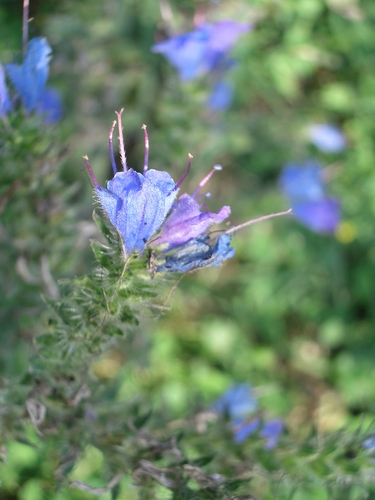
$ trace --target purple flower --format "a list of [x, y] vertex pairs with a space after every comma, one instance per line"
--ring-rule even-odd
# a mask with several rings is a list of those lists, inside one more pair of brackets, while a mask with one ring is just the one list
[[[221, 170], [222, 166], [216, 165], [209, 173], [199, 184], [193, 195], [183, 194], [173, 205], [170, 214], [165, 221], [161, 229], [161, 233], [151, 242], [151, 246], [166, 245], [166, 250], [170, 250], [174, 248], [183, 246], [188, 242], [201, 236], [212, 224], [221, 222], [227, 218], [230, 214], [230, 207], [226, 206], [222, 207], [218, 213], [213, 213], [208, 211], [202, 212], [202, 208], [206, 208], [204, 204], [199, 204], [197, 200], [200, 198], [199, 193], [201, 189], [208, 181], [215, 171]], [[189, 161], [188, 170], [190, 167], [190, 157]]]
[[36, 110], [42, 98], [49, 71], [49, 63], [52, 51], [46, 39], [42, 37], [37, 37], [28, 42], [27, 50], [22, 64], [6, 64], [5, 68], [14, 87], [18, 93], [28, 113]]
[[168, 60], [179, 72], [181, 80], [185, 81], [190, 80], [200, 75], [211, 71], [220, 64], [222, 59], [235, 43], [241, 34], [251, 29], [251, 25], [246, 23], [242, 24], [231, 20], [224, 20], [214, 24], [204, 23], [191, 32], [175, 36], [165, 41], [155, 44], [152, 49], [155, 53], [162, 53]]
[[317, 124], [310, 127], [310, 139], [313, 144], [320, 150], [326, 153], [339, 153], [343, 151], [346, 147], [346, 139], [344, 135], [340, 129], [336, 126], [332, 124]]
[[5, 81], [5, 76], [3, 67], [0, 63], [0, 117], [2, 117], [6, 115], [11, 109], [11, 101], [10, 101]]
[[326, 196], [322, 173], [320, 166], [315, 162], [310, 160], [301, 165], [295, 164], [286, 165], [283, 170], [279, 182], [280, 186], [292, 207], [292, 211], [297, 219], [313, 231], [332, 234], [336, 229], [340, 222], [341, 216], [340, 204], [338, 200]]
[[177, 194], [178, 187], [167, 172], [152, 170], [148, 170], [148, 149], [149, 145], [147, 133], [144, 125], [145, 141], [145, 157], [143, 174], [127, 168], [122, 130], [121, 116], [123, 109], [117, 115], [120, 134], [120, 150], [123, 172], [117, 172], [112, 146], [112, 136], [116, 121], [112, 126], [109, 137], [110, 152], [112, 167], [115, 175], [113, 179], [107, 183], [107, 189], [100, 186], [88, 162], [88, 158], [84, 157], [86, 166], [94, 184], [96, 192], [103, 209], [114, 226], [122, 237], [125, 252], [126, 256], [135, 251], [142, 251], [150, 238], [160, 227], [169, 211]]
[[261, 437], [262, 437], [268, 440], [265, 446], [265, 450], [270, 450], [276, 447], [279, 437], [282, 432], [284, 428], [284, 422], [280, 419], [274, 419], [265, 422], [262, 429], [260, 433]]

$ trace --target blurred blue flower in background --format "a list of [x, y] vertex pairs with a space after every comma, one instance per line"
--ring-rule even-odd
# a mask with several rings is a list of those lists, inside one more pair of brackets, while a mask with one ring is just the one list
[[213, 87], [212, 92], [209, 97], [207, 101], [208, 106], [214, 111], [219, 111], [227, 109], [230, 105], [232, 101], [233, 92], [233, 88], [230, 84], [222, 80], [215, 83]]
[[[26, 53], [22, 64], [5, 64], [6, 71], [14, 88], [17, 92], [28, 114], [36, 111], [38, 114], [45, 115], [45, 122], [51, 124], [56, 122], [62, 117], [62, 103], [61, 98], [58, 92], [51, 88], [46, 88], [46, 82], [48, 78], [49, 70], [49, 64], [51, 57], [52, 50], [45, 37], [36, 37], [28, 42]], [[0, 83], [0, 92], [1, 90], [1, 81]]]
[[280, 419], [274, 419], [265, 422], [262, 429], [260, 433], [261, 437], [267, 439], [267, 442], [264, 448], [268, 450], [275, 448], [277, 444], [279, 437], [282, 432], [284, 428], [284, 422]]
[[345, 137], [341, 130], [336, 126], [332, 124], [317, 124], [310, 127], [309, 132], [311, 142], [321, 151], [327, 153], [339, 153], [343, 151], [347, 146]]
[[38, 104], [36, 110], [39, 115], [44, 115], [44, 119], [45, 123], [49, 124], [53, 124], [57, 122], [61, 119], [63, 110], [62, 101], [61, 97], [58, 91], [50, 87], [46, 87]]
[[22, 64], [5, 64], [6, 70], [13, 85], [20, 97], [28, 113], [35, 111], [43, 95], [49, 71], [49, 62], [51, 58], [52, 49], [45, 38], [41, 37], [37, 37], [28, 41], [27, 50]]
[[259, 430], [261, 423], [260, 418], [256, 418], [250, 421], [244, 420], [233, 422], [234, 439], [237, 443], [241, 443], [245, 441], [249, 436]]
[[280, 187], [288, 199], [294, 215], [298, 220], [309, 228], [316, 232], [332, 234], [336, 229], [341, 219], [341, 212], [339, 200], [326, 196], [325, 191], [325, 187], [320, 166], [317, 162], [310, 160], [302, 164], [289, 164], [285, 166], [279, 180]]
[[234, 440], [238, 443], [242, 443], [252, 434], [260, 429], [260, 437], [268, 439], [264, 449], [271, 450], [277, 445], [278, 439], [284, 427], [283, 421], [280, 419], [267, 420], [262, 424], [260, 417], [255, 417], [255, 413], [258, 408], [258, 404], [253, 394], [252, 388], [247, 384], [240, 384], [234, 386], [227, 391], [214, 403], [213, 408], [216, 412], [228, 415], [231, 421], [234, 433]]
[[235, 43], [241, 34], [251, 29], [250, 24], [243, 24], [230, 20], [224, 20], [214, 24], [204, 23], [191, 32], [174, 36], [167, 40], [155, 44], [152, 48], [153, 52], [163, 54], [168, 60], [179, 72], [180, 78], [184, 81], [193, 79], [200, 75], [211, 71], [220, 64], [227, 53]]
[[258, 405], [253, 393], [251, 386], [245, 384], [239, 384], [232, 387], [221, 396], [213, 405], [214, 410], [220, 413], [227, 413], [231, 420], [243, 419], [247, 417], [258, 409]]
[[242, 33], [249, 31], [253, 27], [247, 23], [238, 23], [232, 20], [223, 20], [214, 24], [204, 23], [191, 32], [175, 36], [156, 44], [152, 48], [153, 52], [163, 54], [178, 71], [181, 81], [187, 81], [210, 72], [214, 79], [213, 90], [207, 101], [208, 106], [214, 111], [226, 110], [231, 105], [233, 90], [232, 86], [221, 79], [235, 63], [233, 59], [229, 57], [228, 53]]
[[4, 70], [2, 65], [0, 63], [0, 117], [2, 117], [6, 115], [11, 109], [12, 108], [7, 89], [5, 79], [5, 75]]

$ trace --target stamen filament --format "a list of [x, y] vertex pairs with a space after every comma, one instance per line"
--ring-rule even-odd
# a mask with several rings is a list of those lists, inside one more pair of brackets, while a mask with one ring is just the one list
[[237, 226], [233, 227], [223, 233], [228, 234], [229, 234], [234, 232], [242, 228], [253, 224], [259, 222], [275, 217], [285, 215], [292, 213], [292, 209], [289, 209], [289, 210], [282, 212], [266, 215], [246, 222]]
[[113, 148], [113, 132], [116, 125], [116, 121], [113, 121], [109, 134], [109, 150], [112, 168], [115, 175], [117, 173], [117, 169], [115, 161], [114, 153]]
[[99, 187], [99, 184], [91, 167], [89, 163], [88, 158], [87, 156], [83, 156], [84, 161], [87, 169], [94, 185], [96, 189], [97, 188]]
[[215, 172], [215, 171], [222, 170], [222, 167], [219, 165], [215, 165], [211, 171], [206, 175], [198, 185], [197, 189], [196, 189], [192, 195], [193, 198], [197, 197], [196, 196], [199, 192], [201, 188], [205, 185]]
[[147, 130], [147, 128], [145, 124], [144, 125], [143, 123], [142, 128], [144, 132], [144, 149], [145, 147], [144, 156], [144, 167], [143, 174], [145, 174], [146, 173], [148, 169], [149, 149], [149, 140]]
[[186, 169], [184, 173], [180, 179], [175, 186], [174, 190], [177, 190], [180, 186], [188, 174], [190, 170], [191, 165], [191, 161], [193, 157], [189, 152], [188, 157], [188, 164]]
[[122, 167], [125, 172], [127, 171], [126, 152], [125, 154], [124, 141], [123, 135], [122, 122], [121, 117], [124, 110], [124, 108], [122, 108], [119, 113], [116, 110], [117, 119], [118, 117], [118, 121], [119, 137], [118, 135], [119, 141], [119, 150]]
[[29, 14], [29, 0], [23, 0], [23, 13], [22, 32], [23, 52], [24, 56], [27, 50], [28, 38], [28, 26], [29, 18], [28, 20]]

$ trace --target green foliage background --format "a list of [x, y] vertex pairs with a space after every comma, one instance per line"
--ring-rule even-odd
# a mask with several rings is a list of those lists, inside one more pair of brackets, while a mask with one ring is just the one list
[[[21, 176], [23, 180], [6, 199], [1, 228], [0, 259], [6, 274], [2, 286], [2, 375], [23, 377], [32, 348], [29, 341], [46, 330], [50, 318], [39, 294], [52, 295], [40, 264], [46, 255], [53, 280], [94, 273], [88, 237], [99, 237], [91, 220], [92, 206], [90, 184], [83, 170], [82, 155], [87, 154], [102, 185], [111, 175], [106, 138], [116, 110], [124, 106], [124, 132], [129, 165], [140, 169], [143, 156], [142, 123], [148, 124], [151, 168], [166, 170], [176, 179], [184, 171], [188, 152], [194, 155], [193, 168], [185, 187], [189, 193], [216, 162], [225, 169], [212, 180], [210, 207], [216, 210], [225, 204], [231, 205], [233, 223], [288, 208], [276, 184], [283, 164], [315, 156], [327, 166], [331, 193], [341, 198], [344, 219], [335, 237], [318, 236], [289, 218], [271, 220], [239, 232], [234, 239], [236, 257], [219, 269], [208, 269], [186, 276], [173, 293], [172, 307], [155, 323], [148, 308], [137, 330], [90, 365], [90, 376], [96, 379], [98, 405], [115, 400], [120, 412], [108, 434], [126, 432], [116, 426], [122, 413], [134, 419], [154, 408], [153, 428], [161, 430], [162, 414], [188, 433], [185, 455], [194, 457], [218, 451], [217, 467], [238, 475], [240, 465], [261, 461], [261, 472], [252, 483], [251, 493], [257, 498], [323, 499], [328, 498], [371, 498], [374, 494], [357, 469], [351, 469], [348, 450], [359, 452], [361, 439], [353, 430], [369, 431], [375, 412], [374, 269], [375, 163], [375, 4], [353, 0], [237, 0], [217, 2], [170, 1], [173, 18], [163, 17], [157, 0], [61, 0], [57, 2], [31, 2], [31, 36], [46, 35], [53, 48], [50, 82], [64, 94], [65, 118], [46, 138], [32, 121], [25, 124], [19, 136], [10, 131], [21, 126], [19, 115], [2, 134], [0, 157], [2, 197]], [[225, 18], [254, 22], [254, 29], [240, 39], [233, 52], [239, 62], [230, 75], [236, 90], [230, 110], [216, 115], [204, 106], [210, 91], [209, 76], [181, 85], [175, 70], [149, 47], [163, 36], [192, 29], [195, 10], [205, 11], [209, 22]], [[244, 381], [253, 385], [266, 415], [284, 417], [289, 441], [276, 453], [263, 451], [255, 438], [222, 457], [231, 440], [209, 426], [203, 447], [194, 433], [190, 415], [204, 411], [231, 384]], [[54, 448], [63, 446], [58, 440], [47, 449], [30, 424], [28, 445], [15, 441], [8, 443], [8, 462], [0, 473], [6, 499], [89, 499], [94, 495], [65, 487], [55, 493], [52, 485]], [[68, 477], [102, 487], [113, 469], [103, 459], [108, 442], [90, 442]], [[0, 1], [1, 63], [11, 61], [21, 46], [21, 2]], [[340, 155], [321, 154], [309, 143], [308, 128], [312, 123], [338, 123], [348, 138], [348, 149]], [[135, 490], [128, 476], [112, 498], [173, 498], [163, 485]], [[159, 283], [158, 306], [167, 305], [173, 282]], [[316, 438], [325, 444], [313, 467], [311, 460]], [[342, 488], [346, 477], [358, 477], [358, 484]], [[284, 481], [278, 475], [281, 469], [289, 473]], [[51, 200], [46, 208], [39, 208], [43, 200]], [[29, 282], [20, 262], [30, 271]], [[13, 157], [16, 146], [21, 155]], [[99, 497], [111, 498], [109, 491]]]

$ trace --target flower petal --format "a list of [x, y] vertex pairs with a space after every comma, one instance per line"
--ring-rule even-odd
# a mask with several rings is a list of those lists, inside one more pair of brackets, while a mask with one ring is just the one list
[[167, 250], [185, 245], [190, 240], [194, 239], [202, 235], [212, 224], [221, 222], [227, 218], [230, 214], [230, 208], [225, 206], [217, 213], [205, 212], [201, 212], [201, 207], [193, 197], [187, 194], [183, 194], [177, 201], [172, 208], [171, 213], [164, 223], [162, 229], [161, 234], [152, 242], [152, 246], [167, 244]]
[[231, 239], [229, 235], [223, 234], [218, 239], [215, 245], [212, 247], [205, 241], [209, 238], [196, 239], [192, 240], [171, 255], [166, 256], [164, 263], [156, 268], [158, 273], [162, 271], [183, 273], [198, 268], [219, 266], [225, 260], [233, 257], [235, 253], [235, 249], [230, 247]]

